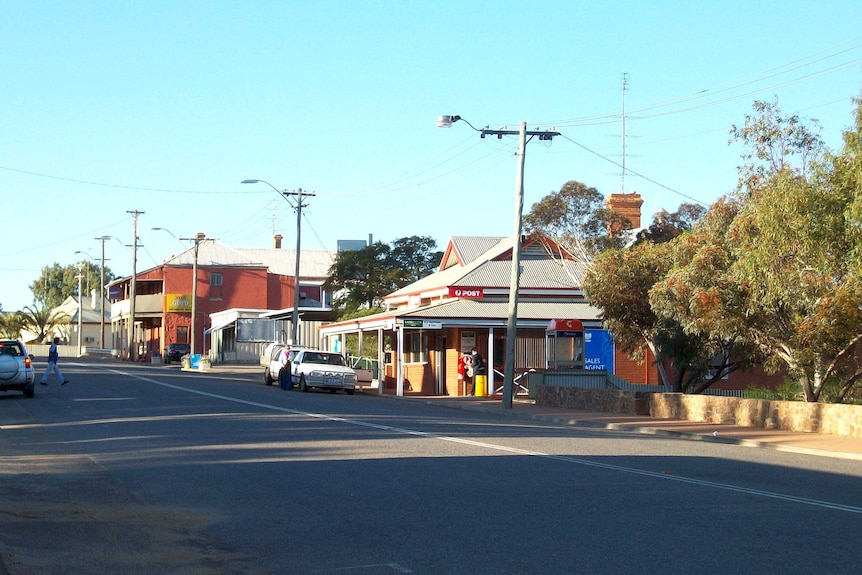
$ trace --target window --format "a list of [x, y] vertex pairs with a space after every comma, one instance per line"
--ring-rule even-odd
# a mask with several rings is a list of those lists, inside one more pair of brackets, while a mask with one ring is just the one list
[[223, 298], [223, 273], [213, 272], [210, 275], [210, 286], [208, 296], [211, 301], [221, 301]]
[[404, 359], [405, 363], [420, 363], [427, 362], [428, 352], [428, 333], [421, 331], [405, 331], [404, 340]]

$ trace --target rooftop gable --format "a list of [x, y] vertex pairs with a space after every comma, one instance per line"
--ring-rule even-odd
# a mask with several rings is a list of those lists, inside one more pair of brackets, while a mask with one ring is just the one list
[[[461, 264], [448, 266], [384, 297], [384, 301], [390, 301], [452, 287], [507, 288], [511, 280], [511, 266], [514, 237], [502, 238], [485, 238], [490, 247], [480, 254], [472, 256], [471, 261]], [[534, 289], [580, 289], [586, 264], [579, 261], [552, 240], [543, 236], [532, 236], [521, 245], [521, 266], [520, 287]], [[453, 238], [447, 248], [447, 255], [458, 252], [458, 242]], [[469, 245], [478, 246], [483, 242], [471, 241]]]

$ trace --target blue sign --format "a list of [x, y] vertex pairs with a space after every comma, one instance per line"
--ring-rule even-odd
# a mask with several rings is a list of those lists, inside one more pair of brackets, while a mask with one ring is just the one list
[[594, 370], [605, 370], [611, 373], [614, 373], [614, 343], [611, 334], [606, 330], [585, 330], [584, 334], [585, 342], [585, 369]]

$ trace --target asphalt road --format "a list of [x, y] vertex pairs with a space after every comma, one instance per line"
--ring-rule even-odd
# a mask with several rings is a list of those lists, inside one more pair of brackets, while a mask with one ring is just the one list
[[262, 376], [186, 373], [175, 367], [64, 361], [62, 368], [72, 384], [38, 389], [36, 399], [0, 393], [0, 560], [9, 574], [247, 574], [392, 575], [407, 573], [432, 575], [646, 573], [861, 573], [862, 562], [855, 542], [862, 530], [862, 462], [594, 429], [564, 427], [491, 414], [433, 407], [420, 401], [358, 394], [301, 393], [263, 385]]

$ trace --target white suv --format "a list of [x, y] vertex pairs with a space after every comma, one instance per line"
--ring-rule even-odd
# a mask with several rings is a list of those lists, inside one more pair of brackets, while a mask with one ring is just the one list
[[1, 339], [0, 344], [0, 391], [18, 390], [23, 392], [24, 396], [30, 398], [34, 397], [35, 370], [32, 363], [33, 358], [27, 352], [23, 343], [19, 340]]

